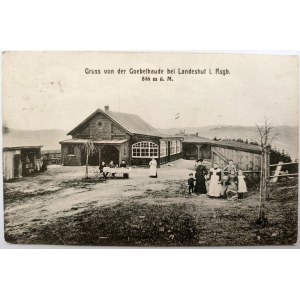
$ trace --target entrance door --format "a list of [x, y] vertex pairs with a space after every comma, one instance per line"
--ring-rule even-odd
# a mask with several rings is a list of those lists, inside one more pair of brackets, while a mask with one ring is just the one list
[[20, 175], [20, 163], [21, 159], [20, 154], [15, 154], [14, 157], [14, 178], [16, 178], [20, 177], [21, 173]]
[[211, 159], [211, 152], [210, 145], [201, 145], [199, 146], [200, 148], [200, 158], [207, 159]]
[[107, 164], [111, 161], [113, 161], [114, 164], [120, 164], [119, 159], [119, 151], [115, 146], [109, 145], [107, 145], [103, 147], [101, 151], [101, 162], [103, 161]]

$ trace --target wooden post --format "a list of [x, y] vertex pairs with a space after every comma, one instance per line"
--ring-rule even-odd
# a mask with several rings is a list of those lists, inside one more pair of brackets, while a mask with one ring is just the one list
[[98, 149], [99, 149], [99, 167], [101, 164], [101, 153], [103, 146], [100, 145]]
[[265, 184], [266, 184], [265, 191], [266, 191], [265, 200], [268, 200], [269, 198], [269, 185], [270, 169], [270, 155], [271, 147], [269, 144], [266, 148], [266, 164], [265, 162], [266, 167]]
[[270, 169], [269, 171], [270, 161], [270, 155], [269, 157], [270, 151], [270, 147], [268, 144], [267, 146], [263, 148], [262, 155], [261, 170], [260, 191], [260, 201], [258, 217], [257, 222], [261, 224], [262, 224], [266, 221], [265, 214], [265, 204], [269, 196], [268, 193], [269, 193], [268, 188], [268, 184]]
[[85, 178], [88, 178], [89, 176], [88, 170], [89, 168], [88, 169], [89, 159], [89, 151], [90, 150], [86, 149], [86, 154], [85, 169]]
[[122, 158], [122, 154], [123, 148], [121, 144], [120, 146], [118, 146], [116, 147], [119, 152], [119, 160], [117, 164], [118, 164], [118, 167], [121, 163]]
[[160, 152], [160, 140], [158, 140], [158, 167], [160, 168], [161, 163]]
[[98, 149], [99, 161], [99, 168], [101, 164], [101, 147], [100, 145]]
[[263, 208], [264, 210], [266, 200], [267, 198], [267, 179], [268, 173], [267, 169], [268, 163], [267, 165], [268, 152], [267, 148], [265, 148], [264, 153], [264, 184], [263, 188], [264, 186], [263, 201]]
[[263, 215], [263, 195], [264, 173], [264, 150], [262, 150], [261, 157], [261, 166], [260, 181], [260, 185], [259, 208], [257, 221], [260, 222], [261, 222]]

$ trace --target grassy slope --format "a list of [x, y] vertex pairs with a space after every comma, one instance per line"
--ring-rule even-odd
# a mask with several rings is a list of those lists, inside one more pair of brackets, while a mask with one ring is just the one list
[[258, 245], [287, 245], [294, 244], [297, 239], [297, 182], [284, 182], [278, 185], [271, 193], [271, 198], [266, 205], [266, 215], [269, 219], [265, 227], [255, 224], [258, 204], [257, 191], [251, 191], [247, 199], [230, 202], [225, 200], [191, 197], [187, 196], [185, 186], [181, 181], [172, 182], [180, 187], [176, 196], [167, 189], [156, 191], [147, 190], [143, 197], [134, 197], [126, 201], [120, 201], [113, 205], [98, 207], [93, 207], [73, 215], [58, 218], [45, 225], [39, 223], [39, 219], [29, 230], [18, 236], [6, 233], [6, 241], [14, 243], [82, 245], [123, 246], [235, 246]]

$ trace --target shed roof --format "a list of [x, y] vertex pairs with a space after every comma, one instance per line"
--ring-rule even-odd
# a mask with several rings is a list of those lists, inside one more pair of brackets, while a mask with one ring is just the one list
[[28, 148], [32, 148], [37, 147], [35, 148], [42, 147], [44, 146], [37, 143], [40, 142], [36, 139], [31, 138], [25, 135], [16, 134], [16, 135], [11, 132], [7, 134], [3, 134], [2, 147], [5, 148], [23, 148], [27, 147]]
[[224, 147], [233, 149], [237, 149], [243, 151], [248, 151], [261, 152], [261, 148], [257, 145], [249, 144], [235, 141], [225, 140], [221, 140], [217, 141], [207, 138], [194, 135], [186, 135], [188, 136], [184, 136], [183, 144], [184, 143], [207, 144], [218, 147]]
[[81, 127], [93, 117], [97, 114], [101, 113], [105, 115], [113, 121], [120, 125], [126, 131], [130, 134], [137, 134], [151, 136], [155, 136], [160, 137], [161, 133], [137, 115], [135, 114], [122, 113], [118, 112], [114, 112], [108, 109], [102, 110], [98, 109], [72, 130], [67, 135], [72, 135]]
[[215, 141], [215, 145], [218, 146], [222, 147], [226, 146], [227, 147], [236, 148], [247, 151], [254, 151], [261, 152], [261, 148], [257, 145], [249, 144], [235, 141], [225, 140], [221, 140], [219, 141]]
[[15, 146], [3, 147], [3, 151], [21, 150], [22, 149], [38, 149], [44, 147], [41, 145], [37, 145], [39, 146]]

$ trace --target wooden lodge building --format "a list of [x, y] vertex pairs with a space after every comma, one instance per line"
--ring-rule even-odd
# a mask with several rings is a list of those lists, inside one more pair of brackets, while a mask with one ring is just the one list
[[120, 164], [122, 160], [125, 160], [126, 164], [139, 166], [148, 165], [152, 157], [156, 159], [159, 165], [167, 163], [181, 158], [194, 160], [202, 158], [207, 161], [207, 167], [212, 166], [213, 162], [217, 162], [222, 169], [227, 165], [229, 160], [232, 159], [234, 164], [239, 168], [245, 172], [253, 173], [254, 177], [258, 176], [261, 164], [261, 150], [259, 146], [240, 142], [223, 140], [217, 141], [195, 135], [173, 136], [162, 134], [157, 130], [138, 116], [134, 114], [115, 112], [111, 111], [107, 105], [104, 110], [98, 109], [67, 134], [72, 136], [72, 138], [61, 142], [61, 156], [62, 164], [66, 166], [77, 166], [86, 164], [86, 151], [84, 146], [88, 141], [92, 140], [95, 147], [95, 151], [89, 155], [89, 164], [97, 166], [103, 161], [107, 163], [112, 161], [116, 164]]
[[123, 159], [127, 165], [148, 165], [152, 157], [156, 159], [159, 165], [175, 160], [182, 157], [182, 142], [183, 138], [179, 136], [167, 136], [161, 133], [138, 116], [134, 114], [115, 112], [111, 111], [107, 105], [104, 110], [98, 109], [67, 134], [72, 136], [72, 138], [61, 142], [61, 154], [62, 164], [66, 166], [72, 166], [85, 165], [86, 161], [86, 151], [84, 145], [91, 139], [95, 147], [95, 151], [90, 154], [89, 165], [98, 165], [103, 161], [107, 163], [112, 161], [116, 164], [120, 164]]
[[217, 162], [219, 166], [223, 169], [227, 165], [229, 160], [232, 159], [234, 164], [241, 170], [255, 173], [260, 171], [261, 165], [261, 151], [260, 147], [256, 145], [233, 141], [221, 140], [217, 141], [195, 135], [188, 135], [184, 136], [183, 145], [183, 158], [188, 159], [198, 159], [202, 158], [213, 162]]

